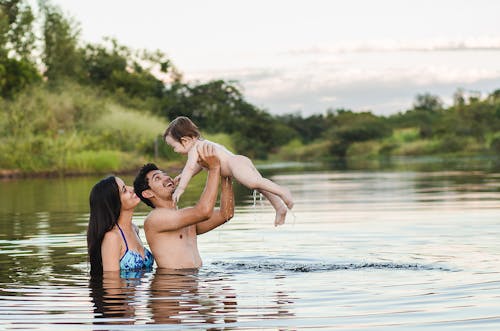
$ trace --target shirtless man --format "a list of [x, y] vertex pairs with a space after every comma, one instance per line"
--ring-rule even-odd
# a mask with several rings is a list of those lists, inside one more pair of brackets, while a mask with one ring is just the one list
[[137, 196], [153, 209], [147, 216], [144, 222], [144, 228], [147, 240], [159, 268], [182, 269], [201, 268], [202, 262], [197, 245], [197, 235], [205, 233], [217, 227], [232, 218], [234, 213], [234, 197], [231, 178], [222, 178], [220, 208], [213, 209], [217, 198], [220, 174], [220, 163], [215, 154], [214, 148], [209, 144], [204, 144], [199, 147], [200, 159], [200, 164], [209, 170], [205, 188], [196, 206], [178, 209], [172, 198], [172, 194], [175, 190], [175, 184], [172, 178], [152, 164], [147, 164], [141, 168], [134, 182], [134, 190]]

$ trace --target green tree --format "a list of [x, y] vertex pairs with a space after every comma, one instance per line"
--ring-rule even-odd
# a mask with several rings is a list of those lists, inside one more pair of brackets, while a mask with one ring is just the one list
[[60, 79], [76, 79], [82, 75], [82, 55], [78, 48], [78, 40], [80, 31], [77, 23], [71, 19], [64, 16], [59, 7], [53, 5], [48, 1], [40, 1], [40, 4], [44, 19], [43, 28], [43, 59], [46, 69], [44, 74], [50, 82]]
[[294, 130], [279, 122], [277, 118], [247, 102], [235, 82], [229, 82], [222, 80], [216, 80], [201, 84], [188, 84], [176, 83], [167, 91], [164, 100], [163, 114], [171, 120], [178, 116], [188, 116], [204, 131], [209, 133], [224, 132], [232, 135], [237, 152], [253, 157], [266, 158], [268, 153], [287, 142], [297, 134]]
[[329, 112], [326, 118], [330, 126], [324, 137], [331, 141], [330, 150], [331, 154], [338, 157], [345, 157], [347, 150], [352, 143], [378, 139], [388, 136], [393, 132], [384, 118], [375, 115], [369, 112], [355, 113], [349, 110], [340, 109], [334, 112]]
[[0, 56], [14, 58], [17, 60], [33, 60], [33, 51], [35, 48], [36, 37], [34, 33], [33, 24], [35, 18], [31, 8], [27, 2], [22, 0], [0, 0]]
[[287, 114], [285, 115], [277, 116], [278, 121], [288, 126], [289, 128], [294, 130], [296, 136], [300, 137], [303, 143], [309, 143], [321, 137], [325, 132], [328, 128], [328, 124], [323, 115], [319, 114], [311, 115], [305, 118], [304, 118], [299, 114]]
[[423, 111], [435, 112], [442, 109], [443, 107], [443, 103], [441, 99], [437, 96], [432, 95], [428, 93], [423, 93], [425, 94], [418, 94], [415, 98], [414, 105], [413, 103], [413, 108], [414, 110]]
[[17, 0], [0, 0], [0, 95], [4, 97], [11, 97], [32, 83], [41, 80], [35, 65], [34, 52], [36, 41], [33, 27], [34, 17], [31, 7], [25, 1]]
[[154, 98], [159, 101], [165, 95], [165, 83], [160, 79], [153, 75], [152, 70], [156, 69], [160, 74], [176, 76], [177, 72], [175, 68], [165, 56], [161, 52], [151, 53], [144, 51], [140, 55], [136, 54], [129, 48], [119, 44], [115, 39], [105, 38], [105, 44], [87, 45], [84, 50], [84, 70], [86, 75], [82, 78], [84, 82], [88, 84], [101, 86], [105, 90], [114, 93], [123, 94], [131, 98]]

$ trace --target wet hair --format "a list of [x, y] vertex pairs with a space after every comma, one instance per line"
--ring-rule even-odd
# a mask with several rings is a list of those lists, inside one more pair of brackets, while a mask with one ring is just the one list
[[147, 198], [143, 197], [142, 192], [150, 188], [147, 177], [146, 177], [149, 172], [155, 170], [160, 170], [156, 165], [152, 163], [148, 163], [141, 167], [135, 179], [133, 184], [135, 193], [144, 203], [152, 208], [155, 208], [154, 204]]
[[91, 190], [89, 199], [90, 209], [90, 214], [87, 232], [87, 242], [88, 252], [91, 268], [91, 274], [95, 275], [102, 274], [103, 270], [101, 248], [104, 235], [116, 225], [120, 215], [121, 203], [118, 185], [114, 176], [109, 176], [99, 181]]
[[163, 135], [163, 140], [169, 135], [177, 141], [180, 142], [182, 137], [200, 138], [201, 136], [200, 132], [197, 126], [187, 117], [183, 116], [179, 116], [172, 121], [168, 126], [165, 131]]

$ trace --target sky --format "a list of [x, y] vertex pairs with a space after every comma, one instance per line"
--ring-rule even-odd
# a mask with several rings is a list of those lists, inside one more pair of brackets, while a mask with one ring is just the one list
[[184, 0], [180, 1], [162, 0], [51, 0], [80, 24], [82, 42], [101, 43], [104, 37], [115, 37], [119, 43], [135, 49], [160, 50], [166, 54], [183, 75], [185, 81], [201, 83], [216, 79], [237, 81], [247, 101], [273, 114], [298, 113], [303, 116], [325, 113], [329, 109], [350, 109], [354, 111], [370, 111], [378, 115], [388, 115], [410, 109], [417, 95], [427, 93], [439, 96], [447, 106], [452, 103], [452, 96], [459, 88], [472, 93], [480, 93], [484, 96], [500, 88], [500, 1], [490, 0], [276, 0]]

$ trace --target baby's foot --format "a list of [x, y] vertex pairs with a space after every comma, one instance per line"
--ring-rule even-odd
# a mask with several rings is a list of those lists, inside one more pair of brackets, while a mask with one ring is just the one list
[[285, 220], [287, 212], [287, 208], [283, 205], [278, 209], [276, 211], [275, 222], [275, 226], [283, 225], [285, 222]]
[[289, 209], [292, 209], [294, 205], [293, 199], [290, 191], [286, 188], [284, 188], [284, 193], [282, 199], [286, 205]]

